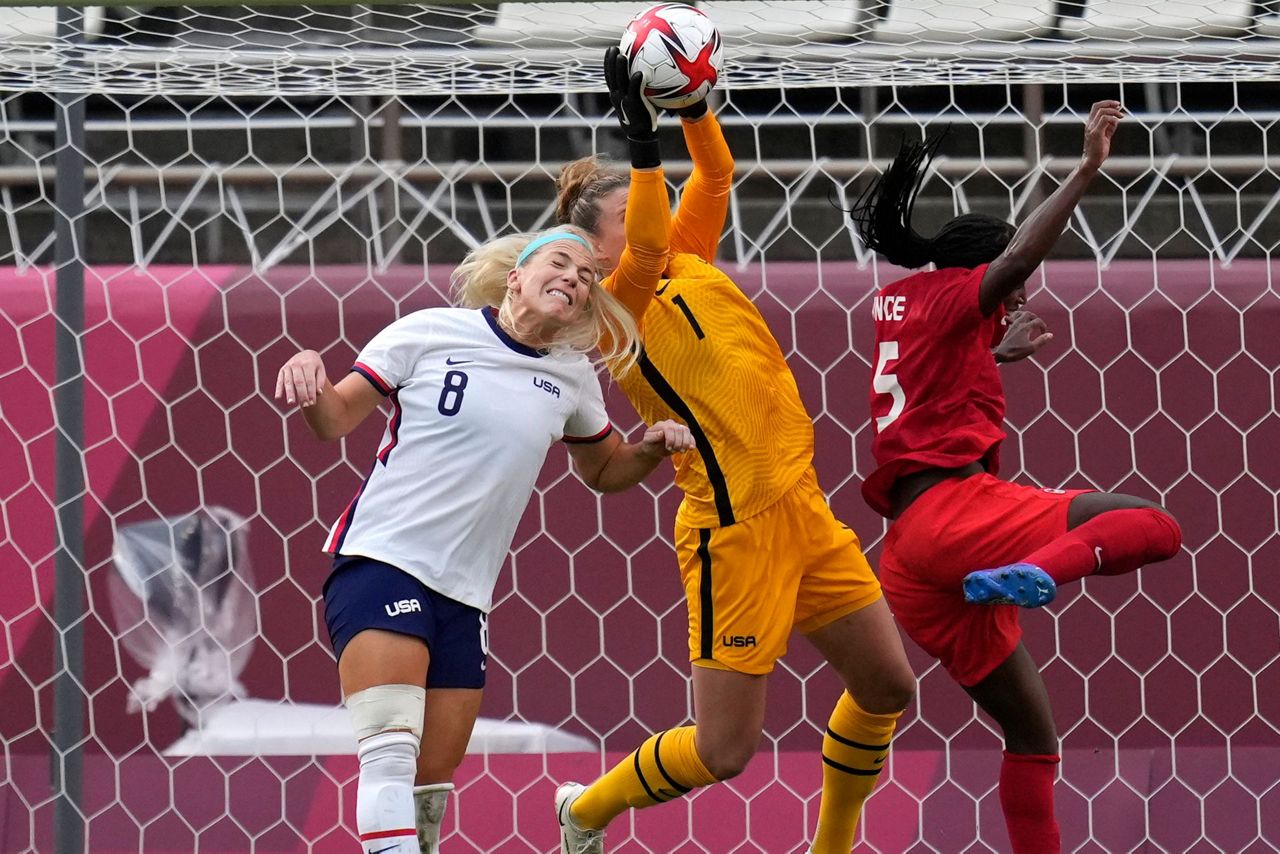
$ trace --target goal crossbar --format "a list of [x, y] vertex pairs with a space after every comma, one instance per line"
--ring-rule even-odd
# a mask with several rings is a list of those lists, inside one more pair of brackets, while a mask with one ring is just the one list
[[[176, 0], [159, 0], [148, 13], [124, 4], [69, 0], [59, 5], [59, 31], [51, 33], [47, 0], [0, 0], [9, 9], [8, 37], [0, 40], [0, 89], [182, 96], [381, 95], [422, 96], [560, 94], [598, 90], [600, 50], [615, 36], [606, 20], [625, 19], [629, 4], [588, 2], [475, 4], [449, 0], [430, 4], [354, 6], [355, 13], [333, 9], [338, 0], [319, 0], [287, 15], [271, 11], [275, 3], [220, 0], [189, 7]], [[1280, 14], [1261, 6], [1224, 13], [1206, 9], [1173, 21], [1100, 17], [1066, 15], [1046, 0], [1025, 0], [1017, 9], [1045, 9], [1040, 19], [1006, 19], [984, 7], [958, 7], [944, 16], [923, 16], [932, 0], [905, 5], [873, 0], [791, 6], [777, 0], [742, 5], [732, 0], [716, 11], [727, 46], [721, 90], [765, 90], [863, 86], [1067, 84], [1080, 80], [1110, 83], [1280, 80]], [[96, 24], [89, 26], [90, 13], [67, 22], [69, 10], [96, 7]], [[102, 26], [101, 8], [116, 6], [109, 31]], [[1140, 0], [1153, 16], [1165, 0]]]

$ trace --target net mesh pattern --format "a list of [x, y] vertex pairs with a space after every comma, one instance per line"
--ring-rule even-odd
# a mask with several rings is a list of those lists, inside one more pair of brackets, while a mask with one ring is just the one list
[[[354, 848], [355, 760], [322, 719], [340, 700], [321, 609], [324, 533], [359, 487], [384, 425], [374, 416], [342, 444], [321, 443], [271, 397], [276, 370], [298, 348], [317, 348], [334, 378], [391, 318], [443, 302], [451, 267], [469, 247], [498, 234], [546, 225], [558, 166], [587, 152], [626, 150], [593, 80], [598, 44], [558, 52], [534, 43], [453, 64], [454, 78], [410, 62], [418, 36], [376, 7], [360, 26], [330, 6], [306, 13], [178, 10], [123, 19], [157, 43], [129, 45], [118, 22], [103, 20], [78, 55], [13, 42], [0, 103], [0, 646], [1, 850], [50, 852], [68, 814], [84, 823], [87, 851], [339, 852]], [[858, 60], [823, 61], [820, 52], [884, 51], [895, 73], [910, 69], [924, 35], [892, 44], [869, 37], [888, 15], [871, 16], [855, 43], [763, 40], [755, 83], [739, 50], [716, 106], [739, 166], [720, 262], [761, 309], [785, 352], [817, 429], [817, 471], [838, 517], [858, 531], [874, 565], [885, 526], [858, 494], [870, 466], [866, 393], [872, 377], [871, 293], [901, 273], [870, 256], [840, 210], [907, 136], [949, 123], [952, 134], [921, 195], [918, 228], [927, 232], [958, 211], [1024, 217], [1078, 159], [1082, 121], [1093, 98], [1119, 95], [1129, 112], [1112, 157], [1029, 296], [1058, 338], [1035, 359], [1003, 369], [1010, 404], [1003, 474], [1027, 484], [1126, 491], [1166, 504], [1184, 527], [1184, 550], [1164, 565], [1067, 588], [1052, 606], [1024, 618], [1027, 646], [1043, 667], [1064, 743], [1057, 800], [1066, 851], [1266, 851], [1280, 846], [1277, 734], [1280, 724], [1280, 537], [1277, 530], [1280, 192], [1273, 85], [1245, 80], [1266, 16], [1253, 9], [1248, 38], [1150, 33], [1178, 47], [1181, 82], [1112, 82], [1115, 66], [1085, 59], [1112, 39], [1023, 42], [1063, 57], [1037, 80], [1072, 75], [1071, 85], [1006, 86], [1027, 70], [1015, 43], [982, 41], [996, 56], [982, 86], [954, 86], [963, 63], [918, 61], [935, 85], [830, 86]], [[461, 767], [443, 841], [447, 852], [535, 852], [557, 845], [550, 798], [558, 781], [591, 778], [650, 734], [688, 719], [687, 619], [670, 536], [677, 494], [665, 469], [639, 490], [598, 498], [571, 475], [565, 453], [552, 450], [495, 595], [485, 720], [527, 729], [505, 742], [499, 729]], [[762, 750], [743, 777], [681, 801], [621, 818], [609, 831], [611, 851], [802, 851], [817, 818], [821, 735], [841, 686], [810, 646], [797, 637], [772, 677]], [[859, 843], [878, 852], [1007, 851], [997, 792], [1000, 736], [930, 658], [909, 648], [921, 684], [860, 830]], [[58, 273], [84, 269], [83, 368], [61, 382], [55, 364]], [[69, 428], [54, 401], [73, 382], [83, 385], [83, 487], [72, 499], [57, 497], [56, 444]], [[460, 57], [472, 26], [495, 26], [503, 10], [461, 7], [403, 15]], [[82, 532], [86, 593], [60, 627], [54, 563]], [[69, 680], [59, 650], [84, 649], [68, 686], [83, 727], [57, 734], [52, 694]], [[71, 213], [53, 175], [58, 155], [75, 154], [84, 176], [83, 213]], [[660, 126], [673, 192], [689, 173], [675, 122]], [[70, 213], [77, 231], [70, 259], [54, 259], [55, 225]], [[84, 140], [56, 134], [70, 104], [88, 112]], [[617, 426], [636, 436], [637, 419], [613, 387], [607, 399]], [[323, 48], [295, 35], [300, 21], [348, 39]], [[38, 92], [56, 73], [75, 83], [61, 99]], [[326, 52], [351, 64], [300, 65], [299, 54]], [[83, 526], [58, 521], [77, 500]], [[224, 56], [228, 74], [214, 77], [209, 55]]]
[[[432, 6], [196, 7], [89, 9], [82, 40], [56, 28], [53, 8], [9, 7], [0, 18], [10, 36], [0, 42], [0, 86], [11, 89], [207, 95], [334, 94], [498, 94], [585, 91], [596, 87], [599, 50], [615, 40], [638, 6], [628, 3], [550, 2]], [[1056, 0], [769, 0], [701, 4], [725, 35], [727, 66], [723, 87], [749, 89], [846, 85], [1066, 82], [1083, 76], [1099, 81], [1275, 80], [1280, 44], [1280, 9], [1246, 0], [1207, 4], [1182, 0], [1096, 0], [1060, 3]]]

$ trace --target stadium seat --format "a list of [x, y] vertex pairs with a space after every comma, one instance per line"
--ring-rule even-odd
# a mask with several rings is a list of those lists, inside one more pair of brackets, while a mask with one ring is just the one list
[[1184, 39], [1198, 37], [1238, 37], [1247, 35], [1252, 23], [1252, 4], [1251, 0], [1137, 0], [1087, 0], [1082, 17], [1064, 19], [1062, 28], [1065, 35], [1084, 38], [1129, 40], [1135, 37]]
[[[775, 3], [757, 2], [718, 2], [711, 1], [696, 4], [711, 16], [727, 42], [749, 41], [754, 44], [789, 45], [847, 40], [861, 35], [869, 19], [869, 7], [880, 0], [797, 0], [782, 7]], [[601, 2], [595, 3], [547, 2], [543, 3], [500, 3], [494, 23], [475, 28], [473, 35], [479, 41], [506, 44], [518, 43], [525, 47], [562, 46], [566, 33], [576, 33], [576, 43], [582, 47], [605, 46], [616, 42], [629, 20], [645, 6], [631, 2]]]
[[886, 16], [875, 25], [872, 37], [877, 41], [897, 43], [927, 42], [1018, 41], [1047, 35], [1053, 30], [1056, 17], [1056, 0], [892, 0]]
[[562, 47], [569, 33], [578, 47], [601, 47], [617, 43], [627, 24], [645, 6], [632, 2], [604, 2], [588, 3], [566, 2], [545, 2], [541, 3], [499, 3], [494, 23], [475, 27], [472, 32], [473, 38], [482, 42], [525, 47]]
[[1272, 10], [1262, 15], [1257, 19], [1256, 34], [1261, 36], [1265, 36], [1275, 38], [1280, 38], [1280, 5], [1272, 6]]
[[710, 0], [696, 4], [711, 17], [727, 42], [748, 42], [752, 44], [793, 45], [850, 40], [864, 35], [870, 21], [869, 4], [878, 0], [796, 0], [782, 7], [778, 3]]

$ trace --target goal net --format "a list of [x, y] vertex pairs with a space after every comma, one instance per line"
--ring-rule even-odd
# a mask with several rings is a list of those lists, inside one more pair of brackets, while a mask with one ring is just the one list
[[[402, 313], [444, 303], [449, 271], [466, 250], [495, 235], [547, 225], [559, 165], [590, 152], [625, 152], [597, 75], [600, 58], [640, 3], [495, 4], [431, 6], [3, 8], [0, 18], [0, 529], [0, 850], [328, 852], [354, 849], [355, 762], [322, 616], [323, 534], [358, 486], [382, 426], [372, 419], [341, 444], [320, 443], [270, 396], [277, 367], [300, 347], [318, 349], [335, 378], [372, 334]], [[1051, 607], [1024, 616], [1028, 647], [1043, 667], [1063, 740], [1057, 802], [1066, 850], [1261, 851], [1280, 847], [1280, 584], [1277, 281], [1280, 7], [1250, 0], [851, 0], [704, 3], [726, 38], [726, 76], [713, 98], [739, 169], [719, 263], [759, 305], [786, 353], [816, 427], [818, 475], [839, 517], [859, 532], [875, 564], [885, 526], [858, 495], [869, 464], [870, 294], [900, 274], [863, 248], [841, 209], [907, 137], [951, 126], [917, 209], [922, 232], [963, 210], [1021, 218], [1074, 166], [1090, 102], [1117, 96], [1128, 110], [1114, 153], [1051, 260], [1032, 280], [1031, 302], [1057, 336], [1035, 359], [1003, 369], [1009, 402], [1005, 473], [1024, 483], [1128, 492], [1163, 502], [1183, 523], [1185, 548], [1171, 563], [1065, 590]], [[565, 454], [552, 451], [498, 587], [485, 704], [445, 827], [445, 852], [546, 852], [557, 844], [550, 797], [558, 781], [591, 778], [651, 733], [689, 718], [685, 610], [670, 537], [677, 494], [666, 471], [629, 493], [598, 498], [571, 476]], [[817, 818], [821, 735], [840, 685], [798, 637], [773, 675], [763, 748], [742, 778], [616, 822], [610, 851], [802, 851]], [[1008, 851], [996, 791], [999, 735], [941, 670], [910, 646], [921, 687], [858, 834], [865, 851]], [[673, 191], [690, 171], [676, 121], [660, 128]], [[615, 424], [634, 431], [639, 421], [615, 388], [608, 397]]]
[[[598, 89], [599, 46], [613, 41], [641, 6], [623, 2], [459, 3], [436, 7], [419, 5], [276, 7], [183, 7], [169, 4], [88, 11], [89, 40], [71, 50], [72, 39], [59, 40], [51, 53], [52, 8], [14, 7], [6, 16], [15, 38], [0, 53], [4, 84], [17, 88], [201, 95], [364, 94], [438, 95], [579, 92]], [[716, 20], [730, 52], [729, 86], [742, 89], [762, 89], [918, 83], [1058, 82], [1067, 81], [1274, 79], [1280, 18], [1268, 2], [1230, 0], [1210, 5], [1192, 0], [954, 0], [709, 0], [698, 5]]]

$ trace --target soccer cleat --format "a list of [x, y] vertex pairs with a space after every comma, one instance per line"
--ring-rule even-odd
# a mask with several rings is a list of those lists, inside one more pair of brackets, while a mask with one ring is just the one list
[[1053, 600], [1056, 594], [1056, 583], [1042, 568], [1026, 563], [1017, 563], [993, 569], [971, 572], [963, 579], [964, 600], [971, 604], [994, 605], [1007, 604], [1027, 608], [1041, 607]]
[[584, 829], [579, 827], [570, 814], [571, 805], [587, 788], [581, 784], [570, 782], [558, 787], [555, 797], [555, 807], [561, 834], [560, 854], [604, 854], [604, 831]]

